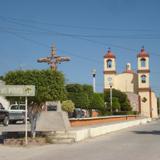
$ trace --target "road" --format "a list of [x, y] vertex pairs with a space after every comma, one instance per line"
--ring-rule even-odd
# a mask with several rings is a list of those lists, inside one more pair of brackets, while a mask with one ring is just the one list
[[13, 159], [20, 160], [59, 160], [136, 160], [160, 160], [160, 121], [154, 121], [149, 124], [139, 126], [119, 131], [92, 139], [87, 140], [82, 142], [71, 144], [62, 144], [56, 145], [58, 144], [39, 146], [17, 147], [12, 147], [0, 145], [0, 160], [15, 160]]

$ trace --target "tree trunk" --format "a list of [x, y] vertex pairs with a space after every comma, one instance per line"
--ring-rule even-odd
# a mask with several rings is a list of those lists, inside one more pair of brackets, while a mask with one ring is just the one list
[[32, 113], [30, 117], [31, 127], [31, 135], [34, 139], [36, 135], [36, 126], [37, 120], [40, 114], [41, 113], [35, 112], [33, 113]]

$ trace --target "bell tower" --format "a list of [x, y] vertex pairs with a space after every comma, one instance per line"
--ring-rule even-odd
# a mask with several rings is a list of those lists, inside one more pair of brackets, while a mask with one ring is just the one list
[[137, 56], [137, 65], [138, 81], [138, 93], [140, 97], [141, 114], [141, 115], [149, 117], [152, 117], [152, 102], [151, 97], [150, 80], [150, 76], [149, 59], [149, 55], [145, 50], [143, 46], [140, 52]]
[[104, 75], [104, 89], [109, 89], [110, 87], [114, 87], [114, 81], [116, 73], [116, 59], [115, 55], [111, 52], [110, 47], [107, 52], [104, 56], [104, 73], [103, 71]]

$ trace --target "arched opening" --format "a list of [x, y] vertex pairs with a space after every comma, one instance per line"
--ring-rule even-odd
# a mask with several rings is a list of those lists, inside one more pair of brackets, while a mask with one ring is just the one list
[[107, 60], [107, 68], [112, 68], [112, 60], [108, 59], [110, 60]]
[[141, 61], [141, 67], [146, 67], [146, 60], [147, 59], [143, 58], [139, 61]]
[[141, 77], [141, 81], [142, 83], [146, 83], [146, 75], [142, 75]]

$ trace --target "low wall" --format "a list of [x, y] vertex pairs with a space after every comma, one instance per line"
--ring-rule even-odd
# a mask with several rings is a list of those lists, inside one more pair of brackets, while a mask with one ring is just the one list
[[84, 118], [71, 118], [70, 121], [71, 127], [77, 127], [82, 126], [93, 125], [103, 123], [109, 122], [122, 121], [130, 120], [134, 120], [138, 118], [139, 118], [139, 116], [133, 115], [122, 115], [120, 116], [110, 116], [100, 117]]
[[[127, 128], [144, 124], [146, 124], [151, 121], [151, 118], [138, 118], [133, 120], [123, 121], [117, 122], [105, 123], [98, 125], [90, 125], [86, 127], [72, 127], [70, 130], [66, 131], [59, 131], [53, 132], [49, 135], [48, 136], [50, 140], [51, 143], [70, 143], [77, 142], [90, 138], [92, 138], [103, 135], [123, 129]], [[132, 118], [134, 117], [129, 117]]]
[[151, 118], [142, 118], [144, 119], [140, 119], [134, 120], [126, 121], [114, 123], [105, 124], [98, 126], [100, 125], [96, 126], [93, 126], [81, 128], [81, 127], [77, 130], [70, 131], [70, 134], [74, 135], [74, 138], [75, 142], [81, 141], [87, 139], [87, 138], [91, 138], [113, 132], [123, 129], [131, 127], [140, 125], [145, 124], [151, 121]]

